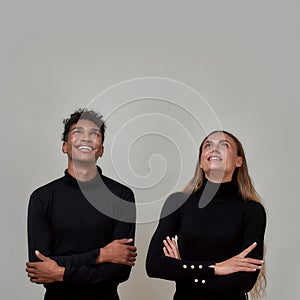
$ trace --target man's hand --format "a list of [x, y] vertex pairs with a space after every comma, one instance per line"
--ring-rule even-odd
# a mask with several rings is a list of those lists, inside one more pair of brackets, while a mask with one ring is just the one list
[[119, 240], [115, 240], [104, 247], [100, 249], [99, 254], [96, 260], [97, 265], [98, 264], [102, 263], [107, 262], [118, 264], [122, 264], [132, 266], [136, 265], [135, 264], [137, 253], [137, 248], [129, 244], [132, 243], [133, 239], [117, 239]]
[[63, 281], [63, 279], [65, 268], [60, 266], [53, 260], [48, 257], [45, 256], [38, 251], [36, 249], [35, 253], [37, 257], [42, 261], [38, 262], [27, 262], [26, 265], [27, 266], [26, 271], [27, 272], [31, 282], [38, 283], [49, 283], [57, 281]]
[[255, 248], [257, 244], [255, 243], [254, 243], [237, 255], [225, 261], [218, 263], [214, 264], [216, 265], [210, 267], [214, 267], [216, 276], [217, 275], [225, 275], [230, 274], [241, 271], [246, 272], [254, 272], [258, 269], [261, 269], [263, 262], [264, 261], [256, 259], [250, 258], [246, 258], [247, 255]]

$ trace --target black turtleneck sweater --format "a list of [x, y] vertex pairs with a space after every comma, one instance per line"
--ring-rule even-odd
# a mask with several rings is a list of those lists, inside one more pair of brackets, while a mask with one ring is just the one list
[[38, 261], [33, 251], [38, 250], [43, 254], [52, 258], [61, 266], [65, 267], [64, 281], [44, 285], [47, 290], [45, 299], [64, 299], [81, 300], [118, 299], [117, 288], [118, 284], [128, 279], [131, 270], [130, 266], [109, 263], [99, 264], [95, 263], [100, 248], [116, 239], [127, 238], [134, 238], [135, 226], [135, 209], [133, 192], [125, 186], [103, 175], [100, 168], [98, 167], [99, 176], [89, 182], [79, 183], [65, 170], [65, 176], [35, 190], [30, 197], [28, 212], [28, 233], [29, 261]]
[[[237, 186], [232, 182], [217, 184], [205, 180], [200, 190], [188, 197], [182, 193], [173, 194], [167, 200], [162, 211], [162, 217], [151, 241], [147, 255], [146, 268], [149, 276], [176, 281], [176, 292], [173, 299], [180, 300], [240, 300], [245, 299], [245, 293], [252, 289], [256, 281], [259, 271], [253, 272], [239, 272], [222, 276], [214, 274], [214, 269], [208, 266], [223, 261], [236, 255], [256, 241], [258, 246], [247, 256], [255, 258], [262, 259], [263, 255], [264, 235], [266, 223], [266, 216], [264, 208], [260, 203], [253, 201], [243, 201]], [[166, 257], [163, 252], [163, 240], [168, 236], [173, 237], [177, 235], [181, 260]]]

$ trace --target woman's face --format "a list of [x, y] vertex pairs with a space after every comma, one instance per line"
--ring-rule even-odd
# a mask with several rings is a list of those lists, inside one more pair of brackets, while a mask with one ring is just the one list
[[237, 155], [237, 147], [234, 141], [230, 136], [225, 133], [221, 132], [216, 132], [207, 137], [203, 144], [202, 149], [202, 153], [200, 159], [200, 166], [203, 170], [205, 174], [206, 178], [216, 182], [222, 182], [231, 181], [234, 170], [242, 165], [242, 157]]

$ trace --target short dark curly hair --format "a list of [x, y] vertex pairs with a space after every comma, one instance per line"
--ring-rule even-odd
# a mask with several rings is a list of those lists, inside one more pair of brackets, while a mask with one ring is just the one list
[[82, 119], [90, 121], [97, 125], [100, 129], [100, 130], [102, 137], [102, 142], [103, 144], [104, 140], [106, 126], [103, 119], [103, 116], [92, 110], [89, 110], [85, 108], [83, 109], [79, 109], [70, 115], [70, 117], [63, 120], [64, 127], [64, 131], [62, 135], [62, 141], [67, 142], [70, 129], [71, 129], [72, 125], [76, 124], [80, 119]]

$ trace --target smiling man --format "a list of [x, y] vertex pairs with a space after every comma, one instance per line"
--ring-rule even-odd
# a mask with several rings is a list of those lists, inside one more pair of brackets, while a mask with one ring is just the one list
[[135, 209], [133, 192], [125, 186], [103, 175], [101, 169], [96, 165], [98, 158], [102, 156], [104, 151], [103, 145], [105, 129], [105, 125], [102, 116], [91, 110], [76, 110], [69, 118], [64, 120], [64, 126], [62, 151], [68, 156], [68, 166], [64, 176], [49, 183], [39, 188], [33, 192], [30, 198], [28, 210], [28, 231], [29, 261], [26, 270], [31, 282], [44, 284], [46, 291], [44, 299], [49, 300], [112, 300], [119, 299], [117, 290], [118, 284], [128, 279], [131, 269], [136, 259], [136, 248], [133, 244], [135, 228]]

